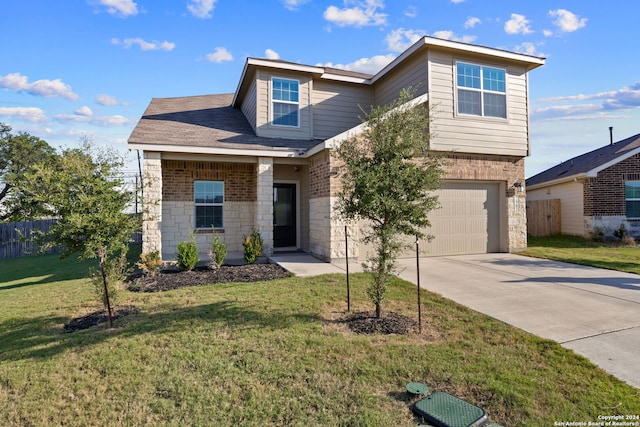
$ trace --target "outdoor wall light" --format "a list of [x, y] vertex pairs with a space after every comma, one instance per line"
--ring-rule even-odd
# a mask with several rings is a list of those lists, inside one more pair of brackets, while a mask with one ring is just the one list
[[521, 189], [522, 187], [522, 183], [518, 181], [517, 183], [516, 181], [513, 185], [513, 187], [518, 188], [516, 189]]

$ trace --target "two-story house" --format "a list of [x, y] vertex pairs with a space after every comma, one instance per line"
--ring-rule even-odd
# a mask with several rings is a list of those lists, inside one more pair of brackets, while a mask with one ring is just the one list
[[[129, 138], [129, 149], [143, 150], [146, 179], [145, 202], [147, 209], [143, 233], [143, 252], [160, 250], [164, 260], [175, 257], [177, 244], [195, 234], [201, 252], [206, 255], [214, 232], [218, 234], [230, 252], [242, 252], [242, 239], [256, 229], [262, 234], [267, 254], [280, 250], [302, 250], [328, 261], [345, 259], [344, 225], [333, 208], [340, 184], [331, 147], [360, 132], [362, 109], [395, 101], [401, 89], [412, 86], [416, 91], [416, 101], [429, 103], [431, 113], [431, 149], [446, 153], [444, 186], [438, 191], [441, 207], [431, 214], [433, 242], [423, 246], [427, 255], [458, 254], [516, 251], [526, 246], [526, 218], [524, 184], [524, 159], [530, 152], [529, 132], [528, 71], [544, 64], [544, 59], [512, 52], [428, 37], [423, 37], [375, 75], [266, 59], [248, 58], [235, 93], [174, 98], [153, 99]], [[367, 250], [357, 240], [359, 225], [350, 224], [349, 257], [363, 258]]]

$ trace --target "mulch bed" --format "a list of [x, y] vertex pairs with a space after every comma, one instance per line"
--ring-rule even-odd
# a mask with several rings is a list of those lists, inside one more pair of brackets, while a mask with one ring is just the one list
[[351, 331], [361, 334], [374, 334], [378, 333], [383, 334], [407, 334], [417, 329], [417, 321], [411, 318], [395, 312], [384, 312], [382, 318], [376, 318], [375, 312], [357, 312], [346, 316], [343, 320]]
[[292, 274], [277, 264], [248, 264], [235, 266], [222, 266], [219, 270], [206, 267], [200, 267], [190, 271], [166, 270], [159, 273], [154, 277], [138, 274], [129, 278], [128, 289], [135, 292], [158, 292], [172, 290], [192, 286], [199, 286], [217, 283], [268, 281], [288, 277]]
[[[101, 323], [109, 323], [107, 310], [98, 310], [87, 315], [72, 319], [69, 323], [64, 325], [64, 331], [69, 333], [89, 328], [97, 325]], [[136, 313], [139, 311], [137, 307], [130, 305], [125, 306], [119, 306], [112, 309], [112, 314], [113, 320], [115, 320], [126, 315]]]

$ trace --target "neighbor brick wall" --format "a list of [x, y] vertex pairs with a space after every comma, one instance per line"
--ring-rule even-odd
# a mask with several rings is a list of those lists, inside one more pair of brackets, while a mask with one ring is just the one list
[[622, 216], [626, 215], [624, 184], [627, 181], [640, 181], [640, 155], [635, 155], [616, 164], [598, 173], [597, 177], [588, 179], [585, 183], [584, 188], [584, 216]]
[[257, 177], [255, 164], [188, 161], [162, 160], [163, 201], [172, 201], [193, 202], [194, 181], [198, 180], [219, 181], [224, 181], [225, 201], [236, 202], [256, 201], [256, 189]]

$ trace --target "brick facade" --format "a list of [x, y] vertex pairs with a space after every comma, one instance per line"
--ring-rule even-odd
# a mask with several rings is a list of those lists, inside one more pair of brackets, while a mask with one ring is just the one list
[[635, 155], [616, 164], [598, 173], [597, 177], [588, 179], [584, 185], [584, 216], [626, 216], [625, 195], [625, 181], [640, 181], [640, 155]]
[[193, 202], [194, 181], [198, 180], [219, 181], [224, 181], [225, 202], [255, 202], [257, 197], [257, 178], [256, 165], [249, 163], [232, 163], [192, 161], [162, 160], [163, 200], [168, 201]]

